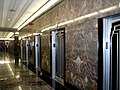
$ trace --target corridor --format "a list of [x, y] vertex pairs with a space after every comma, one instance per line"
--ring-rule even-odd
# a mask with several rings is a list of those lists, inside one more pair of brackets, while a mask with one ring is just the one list
[[120, 0], [0, 0], [0, 90], [120, 90]]
[[14, 59], [15, 58], [11, 55], [4, 53], [0, 53], [0, 90], [54, 90], [54, 88], [53, 88], [40, 78], [38, 77], [36, 77], [36, 75], [26, 67], [25, 66], [20, 64], [21, 63], [17, 64], [19, 65], [15, 64]]

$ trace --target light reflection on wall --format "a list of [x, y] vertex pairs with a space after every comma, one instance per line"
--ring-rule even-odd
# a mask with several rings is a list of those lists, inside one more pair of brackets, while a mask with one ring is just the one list
[[40, 31], [43, 32], [51, 29], [58, 28], [56, 27], [61, 26], [72, 23], [83, 19], [91, 17], [99, 14], [104, 13], [117, 9], [119, 9], [120, 7], [119, 8], [120, 4], [119, 6], [117, 5], [115, 6], [114, 6], [100, 10], [92, 13], [87, 14], [83, 16], [81, 16], [77, 18], [70, 20], [60, 23], [57, 24], [57, 26], [55, 25], [48, 27]]

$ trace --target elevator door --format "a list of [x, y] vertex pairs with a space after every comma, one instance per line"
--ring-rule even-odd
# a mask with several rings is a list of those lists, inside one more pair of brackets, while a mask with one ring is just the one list
[[35, 49], [34, 51], [34, 36], [31, 36], [29, 39], [29, 48], [28, 46], [29, 49], [28, 50], [29, 54], [28, 52], [29, 56], [29, 63], [34, 66], [35, 66], [34, 53]]
[[26, 59], [26, 63], [28, 63], [29, 55], [29, 50], [28, 52], [29, 48], [29, 42], [27, 37], [25, 41], [26, 41], [25, 45], [26, 43], [25, 50], [26, 50], [25, 53], [26, 51], [25, 55]]
[[26, 60], [26, 45], [25, 40], [22, 40], [22, 45], [23, 57], [23, 62], [27, 61]]
[[56, 35], [56, 76], [61, 77], [59, 78], [64, 78], [64, 30], [60, 30], [62, 31], [58, 31]]
[[111, 60], [111, 87], [112, 85], [111, 90], [119, 90], [118, 87], [118, 71], [119, 67], [118, 69], [119, 64], [118, 66], [119, 58], [118, 54], [119, 52], [119, 48], [118, 50], [119, 46], [118, 48], [119, 42], [119, 37], [118, 39], [119, 33], [120, 32], [115, 32], [112, 37], [112, 46], [111, 44], [112, 47], [111, 52], [112, 50], [111, 55], [112, 53], [111, 57], [112, 55]]

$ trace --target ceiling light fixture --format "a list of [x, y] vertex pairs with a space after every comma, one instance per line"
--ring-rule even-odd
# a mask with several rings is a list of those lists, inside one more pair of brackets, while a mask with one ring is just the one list
[[[62, 0], [51, 0], [47, 3], [35, 13], [27, 20], [21, 25], [18, 27], [17, 26], [19, 32], [19, 30], [20, 30], [30, 22], [31, 22], [36, 18], [49, 9], [56, 4]], [[14, 28], [16, 28], [15, 26]]]
[[18, 33], [20, 32], [15, 32], [16, 35], [20, 34]]
[[14, 40], [14, 38], [0, 38], [0, 40]]
[[9, 22], [11, 19], [8, 19]]
[[9, 38], [15, 34], [12, 32], [10, 32], [7, 36], [7, 38]]
[[15, 10], [13, 9], [8, 10], [11, 12], [15, 12]]
[[38, 30], [35, 34], [34, 32], [33, 35], [40, 35], [42, 33], [38, 33]]

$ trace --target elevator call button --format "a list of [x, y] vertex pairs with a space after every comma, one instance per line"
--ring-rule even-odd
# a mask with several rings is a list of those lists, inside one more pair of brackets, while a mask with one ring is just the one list
[[55, 47], [55, 44], [53, 44], [53, 47]]

